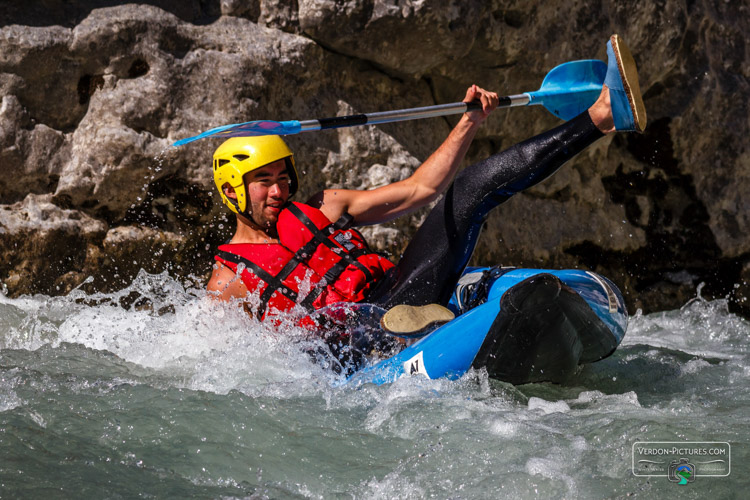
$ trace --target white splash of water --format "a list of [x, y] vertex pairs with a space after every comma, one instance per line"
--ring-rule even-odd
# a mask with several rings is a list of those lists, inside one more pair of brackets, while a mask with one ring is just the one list
[[239, 303], [225, 303], [212, 300], [204, 290], [187, 289], [166, 274], [152, 275], [142, 271], [131, 285], [119, 292], [87, 294], [77, 290], [64, 297], [33, 296], [12, 299], [0, 294], [0, 306], [4, 313], [0, 333], [0, 348], [36, 350], [45, 345], [57, 347], [64, 343], [80, 344], [90, 349], [110, 352], [125, 361], [151, 369], [170, 377], [175, 385], [193, 389], [221, 393], [238, 390], [251, 394], [257, 393], [293, 395], [311, 383], [326, 383], [334, 376], [314, 364], [304, 351], [313, 341], [291, 321], [277, 325], [264, 324], [248, 316]]

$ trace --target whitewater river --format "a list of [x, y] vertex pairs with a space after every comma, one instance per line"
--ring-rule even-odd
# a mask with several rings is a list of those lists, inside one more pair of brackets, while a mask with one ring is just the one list
[[[127, 498], [141, 496], [161, 498], [577, 498], [744, 498], [750, 486], [750, 323], [727, 312], [725, 301], [693, 300], [679, 310], [632, 318], [624, 342], [611, 358], [586, 368], [568, 385], [537, 384], [518, 387], [490, 380], [480, 371], [455, 381], [406, 378], [387, 386], [337, 387], [338, 376], [311, 362], [296, 331], [280, 333], [251, 320], [235, 307], [210, 305], [200, 290], [187, 288], [167, 276], [142, 274], [132, 286], [116, 294], [89, 295], [76, 291], [66, 297], [35, 296], [12, 299], [0, 293], [0, 498]], [[731, 443], [731, 474], [727, 477], [700, 477], [683, 487], [663, 477], [634, 477], [631, 450], [638, 441], [706, 441]]]

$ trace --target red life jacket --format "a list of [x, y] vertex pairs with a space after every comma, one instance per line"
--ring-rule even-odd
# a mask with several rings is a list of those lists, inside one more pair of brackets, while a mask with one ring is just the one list
[[260, 305], [257, 312], [258, 317], [263, 318], [267, 315], [290, 310], [296, 303], [310, 311], [338, 302], [358, 302], [364, 300], [367, 294], [394, 264], [378, 254], [371, 251], [360, 232], [347, 228], [353, 218], [347, 213], [334, 224], [318, 209], [304, 204], [292, 202], [280, 212], [277, 224], [279, 243], [257, 244], [224, 244], [219, 247], [216, 259], [237, 273], [239, 264], [245, 265], [240, 274], [242, 281], [249, 290], [258, 293], [260, 297]]

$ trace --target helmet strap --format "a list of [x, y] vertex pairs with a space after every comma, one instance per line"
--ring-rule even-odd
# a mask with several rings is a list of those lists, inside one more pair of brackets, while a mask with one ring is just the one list
[[239, 205], [238, 200], [227, 197], [226, 198], [235, 208], [238, 213], [240, 213]]

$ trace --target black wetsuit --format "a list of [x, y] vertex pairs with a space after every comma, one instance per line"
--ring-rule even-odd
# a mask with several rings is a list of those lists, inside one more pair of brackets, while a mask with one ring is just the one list
[[430, 213], [411, 241], [397, 265], [367, 298], [367, 302], [379, 305], [387, 309], [398, 304], [421, 305], [432, 303], [447, 305], [452, 293], [472, 254], [484, 221], [491, 210], [517, 193], [546, 179], [568, 160], [603, 136], [590, 119], [587, 111], [577, 117], [556, 128], [527, 140], [468, 167], [458, 174], [453, 183]]

